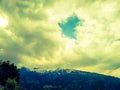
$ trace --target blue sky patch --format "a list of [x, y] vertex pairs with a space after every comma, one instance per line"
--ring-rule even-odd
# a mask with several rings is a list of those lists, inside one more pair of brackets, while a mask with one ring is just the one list
[[68, 37], [71, 38], [76, 38], [75, 31], [76, 33], [76, 29], [75, 29], [77, 25], [78, 25], [81, 20], [76, 16], [70, 16], [72, 17], [68, 17], [66, 22], [62, 22], [58, 23], [58, 24], [62, 30], [62, 34], [63, 34]]

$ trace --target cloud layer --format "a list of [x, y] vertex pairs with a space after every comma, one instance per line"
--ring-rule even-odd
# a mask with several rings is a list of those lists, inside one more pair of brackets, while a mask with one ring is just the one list
[[[65, 0], [67, 1], [61, 0], [22, 0], [0, 0], [0, 16], [4, 19], [8, 20], [8, 25], [4, 26], [5, 27], [0, 26], [0, 60], [9, 60], [12, 62], [16, 63], [19, 67], [24, 66], [31, 68], [38, 67], [42, 70], [50, 69], [63, 68], [77, 69], [89, 71], [102, 73], [116, 76], [120, 77], [120, 49], [120, 25], [119, 10], [120, 12], [119, 0], [114, 1], [110, 0], [88, 0], [90, 1], [82, 0]], [[74, 21], [67, 20], [74, 15], [81, 21], [75, 25]], [[60, 27], [60, 24], [68, 27], [67, 32], [65, 36], [63, 35], [63, 31], [67, 31], [65, 29]], [[72, 23], [73, 27], [66, 24]], [[68, 31], [72, 30], [71, 35]], [[74, 38], [68, 38], [70, 37], [76, 37]]]

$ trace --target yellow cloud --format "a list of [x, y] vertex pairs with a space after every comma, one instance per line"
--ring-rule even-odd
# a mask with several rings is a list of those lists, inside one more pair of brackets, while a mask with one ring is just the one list
[[[61, 0], [40, 0], [36, 1], [28, 0], [30, 1], [6, 0], [0, 0], [0, 10], [4, 13], [7, 18], [1, 17], [0, 19], [0, 23], [5, 25], [8, 24], [7, 28], [0, 28], [0, 59], [9, 60], [15, 63], [19, 66], [25, 66], [31, 68], [38, 67], [42, 70], [50, 69], [63, 68], [78, 69], [95, 72], [103, 73], [107, 74], [112, 75], [118, 76], [119, 69], [119, 61], [120, 57], [119, 52], [119, 47], [120, 43], [119, 42], [120, 34], [119, 30], [120, 28], [119, 11], [120, 9], [119, 4], [119, 0], [114, 1], [108, 0], [107, 1], [101, 0], [90, 0], [86, 2], [86, 0], [65, 0], [67, 1]], [[62, 34], [58, 23], [65, 20], [72, 15], [75, 15], [84, 20], [83, 25], [78, 25], [76, 29], [76, 34], [77, 39], [70, 39]], [[109, 72], [115, 68], [117, 69], [111, 72]]]

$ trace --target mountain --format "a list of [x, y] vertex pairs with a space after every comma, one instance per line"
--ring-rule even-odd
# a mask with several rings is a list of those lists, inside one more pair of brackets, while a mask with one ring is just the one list
[[25, 68], [21, 68], [20, 71], [20, 82], [26, 89], [27, 90], [120, 90], [120, 78], [112, 77], [113, 76], [108, 76], [100, 74], [87, 72], [83, 71], [75, 70], [71, 70], [67, 69], [61, 70], [50, 71], [42, 72], [30, 71], [29, 69]]

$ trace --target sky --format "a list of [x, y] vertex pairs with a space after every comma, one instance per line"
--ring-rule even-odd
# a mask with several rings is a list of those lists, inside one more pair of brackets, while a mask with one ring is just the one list
[[32, 69], [36, 67], [40, 70], [68, 69], [74, 69], [98, 73], [120, 77], [120, 4], [119, 6], [120, 0], [0, 0], [0, 60], [8, 60], [13, 63], [14, 63], [19, 67], [26, 67]]

